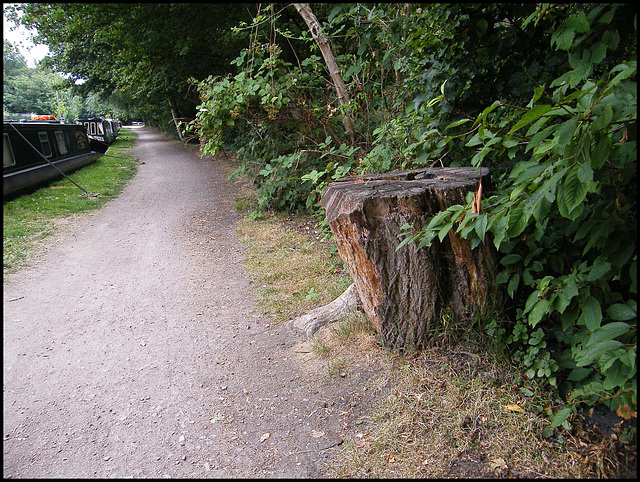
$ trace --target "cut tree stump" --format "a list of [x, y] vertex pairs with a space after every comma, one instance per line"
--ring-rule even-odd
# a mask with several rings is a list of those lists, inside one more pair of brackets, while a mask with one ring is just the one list
[[[429, 334], [445, 311], [457, 321], [470, 321], [477, 310], [488, 302], [498, 303], [495, 279], [495, 249], [489, 240], [472, 250], [469, 242], [452, 233], [441, 242], [436, 238], [430, 247], [418, 249], [416, 243], [410, 243], [395, 251], [401, 240], [401, 227], [407, 223], [418, 230], [423, 227], [425, 220], [452, 205], [466, 204], [465, 195], [478, 190], [480, 179], [485, 192], [490, 187], [489, 170], [485, 168], [426, 168], [412, 171], [397, 171], [385, 174], [348, 177], [330, 184], [323, 193], [322, 204], [339, 253], [349, 271], [355, 286], [361, 307], [373, 325], [383, 346], [400, 350], [419, 349], [429, 341]], [[312, 316], [305, 321], [300, 318], [293, 321], [294, 326], [303, 327], [313, 319], [339, 319], [339, 314], [331, 304], [303, 316]]]

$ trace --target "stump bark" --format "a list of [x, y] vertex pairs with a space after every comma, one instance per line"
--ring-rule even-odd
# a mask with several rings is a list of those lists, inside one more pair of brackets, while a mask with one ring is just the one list
[[441, 242], [436, 238], [431, 247], [418, 249], [416, 243], [409, 243], [397, 251], [402, 226], [408, 224], [419, 230], [428, 218], [452, 205], [465, 203], [466, 194], [477, 190], [481, 179], [485, 193], [490, 186], [489, 170], [485, 168], [427, 168], [411, 171], [398, 171], [385, 174], [348, 177], [331, 184], [323, 192], [322, 203], [340, 255], [347, 267], [356, 287], [362, 309], [371, 321], [381, 342], [387, 347], [402, 350], [419, 349], [428, 342], [430, 332], [445, 310], [458, 321], [470, 321], [474, 314], [489, 301], [496, 302], [497, 292], [495, 282], [495, 251], [491, 242], [486, 242], [472, 250], [469, 242], [452, 233]]

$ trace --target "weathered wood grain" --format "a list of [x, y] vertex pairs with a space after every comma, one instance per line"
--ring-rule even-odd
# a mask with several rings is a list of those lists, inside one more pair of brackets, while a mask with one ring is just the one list
[[403, 350], [420, 348], [428, 341], [430, 332], [445, 309], [458, 320], [469, 320], [495, 293], [494, 271], [495, 255], [492, 243], [486, 243], [472, 250], [469, 242], [452, 233], [440, 243], [437, 238], [431, 247], [418, 249], [416, 244], [408, 244], [399, 249], [401, 226], [408, 224], [419, 230], [424, 224], [425, 220], [452, 205], [465, 203], [466, 194], [477, 190], [481, 177], [485, 192], [490, 188], [489, 170], [485, 168], [426, 168], [413, 171], [398, 171], [385, 174], [349, 177], [330, 184], [323, 193], [322, 203], [340, 255], [347, 267], [356, 287], [362, 308], [369, 318], [385, 346]]

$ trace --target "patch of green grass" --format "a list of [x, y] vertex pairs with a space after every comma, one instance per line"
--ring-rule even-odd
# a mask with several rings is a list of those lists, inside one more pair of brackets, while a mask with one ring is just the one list
[[333, 378], [345, 376], [347, 368], [347, 360], [344, 358], [339, 358], [337, 359], [333, 359], [328, 363], [327, 368], [328, 377]]
[[349, 314], [330, 328], [331, 337], [338, 343], [345, 345], [351, 343], [352, 340], [360, 335], [375, 335], [375, 331], [370, 322], [364, 313], [359, 311], [356, 311]]
[[330, 377], [336, 373], [335, 361], [339, 360], [343, 369], [339, 371], [348, 371], [348, 367], [360, 365], [352, 355], [366, 353], [378, 348], [375, 338], [375, 331], [365, 314], [361, 311], [353, 311], [345, 316], [340, 320], [327, 326], [313, 336], [309, 341], [311, 351], [319, 356], [328, 360], [327, 371]]
[[57, 231], [60, 221], [78, 214], [97, 209], [118, 195], [127, 183], [137, 173], [138, 161], [131, 153], [136, 137], [135, 130], [123, 128], [117, 139], [104, 155], [94, 163], [69, 175], [75, 182], [94, 195], [88, 196], [66, 178], [6, 202], [3, 206], [3, 274], [11, 273], [29, 264], [30, 257], [35, 254], [42, 240]]
[[310, 347], [313, 352], [322, 357], [327, 358], [330, 356], [333, 350], [329, 343], [325, 342], [324, 338], [317, 336], [313, 336], [310, 341]]

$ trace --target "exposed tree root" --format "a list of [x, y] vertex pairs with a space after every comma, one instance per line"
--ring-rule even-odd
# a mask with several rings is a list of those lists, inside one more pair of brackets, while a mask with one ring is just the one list
[[290, 327], [303, 331], [308, 339], [314, 335], [318, 329], [327, 324], [340, 320], [347, 314], [360, 308], [360, 300], [355, 284], [351, 284], [338, 298], [324, 306], [315, 309], [290, 321]]

